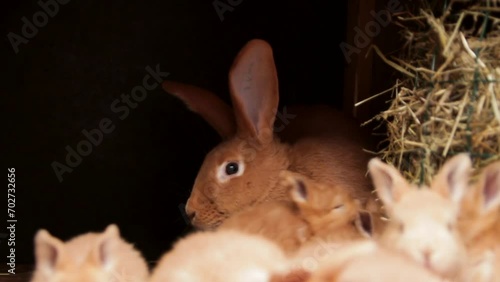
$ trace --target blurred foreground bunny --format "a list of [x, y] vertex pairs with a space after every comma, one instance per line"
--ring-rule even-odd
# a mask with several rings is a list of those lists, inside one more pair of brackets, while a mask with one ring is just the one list
[[457, 227], [457, 223], [461, 202], [468, 185], [471, 162], [468, 154], [462, 153], [447, 160], [433, 179], [430, 187], [410, 185], [402, 176], [398, 170], [376, 158], [372, 159], [369, 163], [369, 171], [379, 197], [383, 203], [389, 219], [387, 226], [380, 238], [382, 245], [405, 254], [416, 262], [444, 278], [454, 281], [459, 278], [467, 260], [466, 250], [461, 236]]
[[277, 134], [273, 131], [279, 104], [279, 91], [278, 78], [271, 47], [266, 41], [255, 39], [248, 42], [236, 56], [229, 74], [229, 86], [232, 108], [214, 94], [206, 90], [193, 86], [167, 80], [163, 84], [164, 90], [181, 99], [190, 109], [203, 117], [219, 134], [223, 141], [208, 153], [199, 171], [186, 206], [186, 211], [193, 225], [201, 229], [214, 229], [232, 214], [246, 207], [271, 200], [287, 200], [286, 188], [279, 186], [279, 171], [286, 170], [297, 172], [328, 185], [344, 187], [349, 194], [363, 203], [373, 195], [371, 183], [366, 175], [366, 165], [369, 155], [362, 150], [364, 140], [360, 131], [360, 125], [342, 114], [326, 106], [303, 106], [287, 108], [287, 113], [296, 116]]
[[45, 229], [39, 230], [35, 236], [35, 253], [36, 267], [31, 282], [146, 282], [149, 275], [148, 265], [139, 251], [120, 237], [117, 225], [111, 224], [101, 233], [90, 232], [76, 237], [66, 242], [54, 237]]
[[273, 242], [261, 236], [249, 234], [234, 230], [220, 230], [216, 231], [201, 231], [193, 233], [177, 241], [169, 251], [163, 255], [158, 263], [152, 271], [150, 282], [196, 282], [200, 281], [215, 282], [267, 282], [274, 281], [287, 282], [286, 277], [293, 271], [289, 267], [288, 262], [282, 249]]
[[480, 173], [477, 182], [470, 187], [463, 202], [459, 225], [467, 247], [470, 260], [463, 281], [490, 282], [495, 282], [500, 281], [500, 160], [485, 166]]
[[447, 281], [427, 270], [424, 267], [398, 252], [383, 247], [372, 240], [360, 240], [360, 241], [348, 243], [340, 247], [329, 257], [319, 263], [319, 268], [310, 274], [311, 277], [306, 282], [351, 282], [353, 281], [366, 282], [440, 282]]

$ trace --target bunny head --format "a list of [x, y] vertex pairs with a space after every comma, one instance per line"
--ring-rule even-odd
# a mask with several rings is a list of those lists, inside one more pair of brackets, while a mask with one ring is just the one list
[[248, 42], [237, 55], [230, 70], [229, 77], [230, 94], [233, 109], [214, 94], [204, 89], [171, 81], [165, 81], [162, 86], [165, 91], [179, 98], [193, 111], [200, 114], [219, 134], [224, 140], [207, 154], [192, 187], [192, 191], [186, 205], [186, 212], [190, 218], [192, 225], [200, 229], [214, 229], [226, 218], [245, 207], [268, 200], [286, 199], [286, 191], [277, 190], [278, 172], [289, 165], [287, 154], [288, 147], [275, 138], [273, 127], [279, 102], [278, 81], [272, 50], [268, 43], [258, 38]]
[[[487, 242], [482, 237], [487, 235], [490, 231], [495, 230], [494, 226], [498, 226], [496, 229], [500, 231], [500, 160], [486, 165], [479, 173], [477, 181], [470, 187], [466, 197], [464, 198], [460, 218], [460, 228], [465, 240], [474, 245], [484, 244], [485, 245], [491, 245], [491, 242]], [[499, 235], [497, 230], [495, 234], [489, 234], [497, 238]]]
[[119, 230], [115, 224], [111, 224], [101, 233], [90, 233], [79, 236], [67, 242], [64, 242], [50, 234], [47, 230], [43, 229], [39, 230], [35, 236], [35, 250], [36, 268], [33, 276], [31, 282], [62, 282], [66, 281], [83, 282], [92, 282], [121, 281], [127, 279], [134, 279], [139, 282], [138, 277], [147, 278], [147, 267], [144, 261], [139, 260], [136, 251], [126, 255], [126, 258], [134, 257], [131, 262], [140, 261], [132, 267], [137, 273], [137, 276], [123, 276], [119, 265], [123, 255], [121, 248], [121, 240]]
[[282, 179], [281, 185], [288, 185], [290, 196], [297, 207], [300, 215], [309, 225], [313, 234], [333, 240], [337, 240], [359, 238], [370, 238], [372, 231], [372, 218], [369, 212], [363, 210], [360, 201], [354, 198], [341, 187], [333, 187], [319, 182], [297, 173], [287, 171], [283, 171], [279, 174]]
[[382, 201], [389, 217], [389, 221], [381, 237], [381, 241], [389, 247], [394, 248], [408, 255], [417, 262], [443, 277], [452, 277], [457, 274], [465, 259], [465, 248], [460, 234], [457, 227], [457, 223], [461, 201], [468, 184], [469, 172], [471, 165], [471, 160], [467, 154], [462, 153], [447, 160], [440, 170], [434, 177], [430, 186], [417, 187], [408, 183], [395, 167], [381, 162], [377, 157], [370, 160], [368, 165], [370, 174], [379, 197]]

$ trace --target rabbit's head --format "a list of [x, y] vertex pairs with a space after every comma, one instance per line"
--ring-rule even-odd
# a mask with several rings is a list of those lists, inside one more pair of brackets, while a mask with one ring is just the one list
[[288, 147], [275, 138], [273, 127], [279, 102], [278, 81], [272, 50], [269, 44], [263, 40], [255, 39], [248, 42], [237, 55], [229, 74], [230, 95], [233, 109], [211, 92], [192, 86], [166, 80], [162, 85], [165, 91], [180, 98], [193, 111], [201, 115], [219, 134], [224, 140], [207, 154], [196, 178], [189, 198], [186, 205], [186, 212], [192, 224], [200, 229], [212, 229], [217, 227], [225, 218], [247, 206], [269, 200], [286, 199], [286, 192], [277, 189], [278, 171], [288, 168]]
[[[476, 245], [483, 243], [488, 243], [483, 240], [479, 240], [478, 236], [484, 235], [487, 231], [491, 230], [494, 225], [500, 225], [500, 161], [496, 161], [486, 166], [480, 171], [476, 182], [470, 186], [462, 205], [462, 210], [460, 216], [460, 229], [466, 241]], [[497, 239], [500, 234], [497, 234]]]
[[120, 258], [117, 249], [121, 241], [119, 231], [116, 225], [110, 224], [103, 233], [91, 233], [80, 236], [65, 243], [59, 239], [51, 235], [47, 230], [43, 229], [39, 230], [35, 236], [35, 250], [36, 268], [31, 282], [62, 282], [66, 281], [87, 282], [122, 281], [122, 279], [132, 279], [132, 277], [123, 277], [116, 265]]
[[371, 237], [372, 229], [372, 219], [371, 214], [363, 209], [359, 200], [354, 199], [343, 187], [327, 185], [314, 180], [300, 174], [288, 171], [283, 171], [280, 173], [281, 181], [281, 185], [288, 186], [290, 196], [298, 208], [299, 213], [302, 217], [310, 226], [311, 230], [316, 236], [327, 237], [332, 240], [336, 240], [360, 238], [367, 238]]
[[465, 258], [465, 249], [463, 241], [457, 228], [457, 222], [461, 201], [468, 184], [469, 172], [471, 165], [471, 161], [468, 155], [464, 153], [453, 157], [445, 162], [441, 169], [434, 177], [430, 186], [417, 187], [408, 183], [396, 168], [383, 162], [376, 158], [370, 160], [368, 168], [379, 197], [382, 201], [390, 221], [381, 236], [381, 240], [387, 245], [405, 253], [419, 263], [444, 277], [449, 277], [457, 274]]

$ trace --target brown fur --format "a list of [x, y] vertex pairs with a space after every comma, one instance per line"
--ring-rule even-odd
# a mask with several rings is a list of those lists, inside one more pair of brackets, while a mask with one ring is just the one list
[[272, 202], [267, 202], [254, 206], [248, 208], [236, 213], [230, 217], [219, 226], [218, 230], [233, 229], [264, 236], [269, 239], [274, 241], [282, 247], [286, 254], [294, 253], [311, 235], [308, 224], [297, 214], [297, 209], [291, 204], [287, 202]]
[[36, 268], [31, 281], [32, 282], [144, 282], [148, 280], [149, 269], [142, 255], [130, 244], [121, 239], [117, 226], [113, 224], [108, 226], [104, 232], [100, 233], [91, 232], [80, 235], [66, 242], [61, 241], [51, 235], [44, 229], [38, 231], [35, 237], [35, 248]]
[[[347, 192], [337, 187], [330, 187], [299, 174], [285, 171], [281, 173], [282, 179], [281, 185], [290, 187], [291, 195], [298, 208], [299, 214], [308, 224], [312, 235], [309, 240], [302, 245], [291, 257], [291, 263], [295, 269], [306, 271], [314, 271], [318, 264], [335, 254], [339, 247], [350, 242], [378, 235], [379, 234], [368, 233], [375, 230], [367, 230], [360, 225], [359, 218], [360, 213], [365, 213], [372, 214], [372, 216], [368, 215], [369, 219], [373, 216], [374, 212], [366, 211], [360, 204], [358, 200], [354, 200]], [[374, 232], [379, 232], [382, 230], [377, 230]]]
[[[273, 189], [279, 180], [278, 175], [280, 171], [288, 167], [287, 155], [289, 149], [285, 146], [270, 146], [262, 147], [258, 153], [244, 140], [235, 138], [223, 143], [208, 153], [195, 181], [193, 190], [187, 204], [187, 209], [196, 210], [196, 215], [193, 219], [192, 224], [201, 229], [208, 229], [217, 227], [227, 218], [234, 213], [242, 210], [247, 207], [266, 201], [274, 200], [278, 201], [282, 200], [287, 201], [288, 196], [284, 190]], [[227, 160], [242, 160], [246, 167], [244, 176], [230, 179], [229, 183], [219, 183], [214, 174], [214, 169]], [[262, 176], [267, 174], [269, 177]]]
[[[191, 194], [186, 205], [186, 211], [192, 219], [192, 224], [201, 229], [212, 229], [218, 226], [230, 215], [247, 207], [271, 200], [287, 200], [286, 193], [277, 183], [279, 170], [289, 170], [297, 172], [331, 186], [342, 186], [349, 194], [363, 202], [373, 196], [370, 182], [366, 175], [366, 163], [369, 157], [362, 149], [363, 145], [359, 125], [354, 121], [326, 106], [287, 108], [287, 114], [297, 115], [291, 120], [284, 121], [275, 117], [279, 102], [278, 83], [272, 50], [268, 43], [262, 40], [252, 40], [244, 46], [235, 59], [229, 74], [229, 84], [234, 113], [234, 120], [228, 120], [227, 106], [220, 106], [224, 103], [218, 100], [216, 95], [205, 90], [198, 91], [190, 86], [165, 81], [162, 87], [168, 92], [182, 99], [191, 109], [199, 114], [218, 131], [224, 141], [213, 149], [206, 157], [195, 180]], [[246, 166], [242, 175], [230, 177], [228, 181], [219, 181], [216, 173], [226, 163], [234, 160]], [[278, 121], [284, 122], [274, 132], [273, 124]], [[233, 127], [232, 134], [227, 133]]]
[[[309, 225], [312, 235], [312, 240], [319, 239], [326, 240], [330, 242], [347, 241], [356, 239], [365, 238], [360, 229], [357, 221], [361, 212], [366, 212], [361, 205], [359, 200], [355, 199], [344, 189], [340, 186], [330, 186], [297, 173], [287, 171], [283, 171], [280, 175], [282, 180], [281, 185], [287, 188], [291, 193], [292, 198], [298, 208], [299, 214]], [[301, 195], [299, 191], [299, 185], [303, 185], [304, 191], [306, 195]]]
[[462, 238], [457, 228], [457, 221], [461, 200], [468, 183], [471, 161], [467, 154], [460, 154], [448, 160], [434, 177], [430, 187], [425, 186], [419, 187], [410, 185], [401, 175], [397, 169], [375, 158], [369, 162], [369, 170], [379, 197], [383, 202], [389, 218], [388, 224], [381, 236], [380, 240], [383, 245], [401, 252], [441, 276], [446, 278], [453, 279], [459, 276], [460, 272], [466, 261], [466, 253]]
[[[252, 206], [235, 213], [221, 224], [218, 229], [234, 229], [265, 236], [281, 245], [287, 254], [293, 254], [305, 243], [317, 245], [319, 240], [325, 240], [329, 242], [340, 242], [353, 240], [365, 237], [358, 222], [358, 218], [362, 210], [358, 200], [354, 200], [346, 191], [337, 187], [331, 187], [318, 182], [300, 174], [288, 171], [281, 171], [279, 175], [278, 185], [283, 191], [287, 191], [293, 202], [283, 201], [270, 201]], [[301, 195], [298, 189], [303, 189], [308, 195]], [[304, 186], [299, 188], [299, 183]]]
[[261, 236], [249, 234], [234, 230], [220, 230], [216, 231], [202, 231], [193, 233], [175, 243], [172, 249], [163, 255], [153, 271], [149, 282], [192, 281], [201, 281], [222, 282], [229, 281], [268, 282], [273, 275], [280, 275], [288, 272], [288, 265], [285, 255], [277, 245]]

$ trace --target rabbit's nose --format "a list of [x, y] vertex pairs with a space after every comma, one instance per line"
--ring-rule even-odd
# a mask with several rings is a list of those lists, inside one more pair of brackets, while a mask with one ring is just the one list
[[192, 212], [187, 213], [187, 215], [190, 221], [193, 221], [194, 217], [195, 219], [196, 214], [197, 213], [193, 211], [194, 212]]
[[431, 259], [432, 251], [429, 249], [424, 249], [422, 252], [425, 265], [426, 266], [430, 266], [431, 264]]
[[191, 222], [193, 220], [196, 214], [196, 213], [191, 207], [189, 204], [189, 201], [188, 201], [185, 207], [185, 211], [187, 216]]

